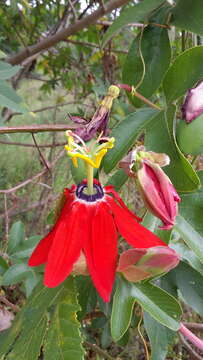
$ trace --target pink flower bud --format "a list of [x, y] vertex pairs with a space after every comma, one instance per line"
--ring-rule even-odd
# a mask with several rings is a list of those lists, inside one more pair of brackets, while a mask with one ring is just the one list
[[171, 229], [174, 225], [176, 216], [178, 211], [177, 203], [181, 200], [168, 177], [160, 167], [159, 165], [147, 159], [142, 159], [140, 162], [140, 168], [137, 173], [138, 182], [141, 194], [147, 208], [156, 216], [162, 220], [163, 224], [164, 225], [159, 228], [167, 230]]
[[136, 282], [152, 277], [160, 275], [169, 271], [176, 266], [179, 262], [180, 258], [176, 251], [168, 247], [163, 246], [157, 246], [152, 248], [144, 249], [130, 249], [121, 254], [118, 266], [117, 271], [122, 273], [125, 278], [129, 281]]
[[188, 90], [185, 100], [184, 104], [182, 106], [182, 115], [186, 122], [189, 123], [203, 113], [203, 81], [200, 81], [197, 85], [197, 86]]

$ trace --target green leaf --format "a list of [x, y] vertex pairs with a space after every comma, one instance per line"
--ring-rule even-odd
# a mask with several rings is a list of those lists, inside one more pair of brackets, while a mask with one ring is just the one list
[[105, 173], [109, 173], [128, 151], [134, 144], [138, 135], [147, 125], [154, 118], [158, 111], [153, 109], [144, 108], [130, 114], [119, 124], [113, 130], [111, 134], [116, 139], [114, 148], [109, 151], [105, 157], [103, 162]]
[[50, 326], [47, 334], [45, 346], [44, 351], [44, 360], [82, 360], [84, 357], [84, 351], [81, 345], [81, 341], [82, 341], [79, 329], [80, 325], [76, 317], [76, 313], [80, 308], [77, 303], [77, 300], [73, 280], [71, 277], [66, 282], [63, 292], [52, 316]]
[[[181, 201], [179, 205], [179, 211], [181, 216], [186, 219], [189, 224], [203, 237], [203, 223], [202, 219], [203, 197], [203, 186], [201, 186], [201, 188], [195, 192], [194, 193], [186, 194], [181, 195]], [[202, 184], [203, 184], [203, 171], [197, 173], [200, 179]]]
[[172, 342], [173, 341], [175, 336], [176, 336], [176, 332], [175, 332], [160, 324], [147, 313], [144, 313], [144, 325], [147, 332], [147, 334], [150, 340], [151, 350], [151, 355], [150, 359], [153, 360], [165, 360], [168, 351], [168, 347]]
[[8, 248], [7, 250], [9, 254], [12, 254], [13, 250], [19, 245], [22, 244], [25, 238], [25, 231], [24, 224], [20, 221], [18, 221], [14, 223], [11, 228], [9, 234]]
[[170, 240], [171, 236], [171, 230], [163, 230], [159, 229], [160, 224], [161, 226], [161, 221], [156, 217], [148, 211], [147, 211], [144, 217], [142, 224], [144, 226], [148, 229], [153, 232], [166, 243], [168, 244]]
[[168, 103], [169, 103], [175, 100], [186, 93], [189, 88], [193, 87], [196, 82], [203, 77], [203, 69], [202, 65], [203, 61], [203, 46], [196, 46], [187, 50], [177, 57], [167, 72], [163, 82], [163, 87], [166, 99]]
[[127, 174], [121, 169], [119, 169], [109, 178], [106, 184], [107, 185], [113, 185], [116, 191], [119, 191], [120, 189], [125, 183], [128, 179], [129, 178]]
[[202, 263], [203, 263], [203, 245], [202, 236], [193, 228], [189, 222], [180, 215], [176, 217], [176, 223], [174, 228], [181, 236], [188, 246], [188, 247], [192, 249]]
[[0, 258], [0, 275], [4, 274], [5, 272], [8, 268], [9, 267], [7, 263], [3, 257], [1, 255]]
[[2, 285], [6, 286], [15, 284], [25, 279], [28, 275], [29, 274], [33, 272], [33, 271], [28, 265], [24, 263], [19, 263], [21, 264], [16, 264], [11, 266], [4, 274], [1, 281]]
[[[31, 360], [28, 358], [24, 357], [24, 353], [29, 353], [28, 347], [32, 342], [33, 336], [35, 336], [35, 329], [39, 328], [47, 315], [47, 309], [53, 304], [54, 304], [61, 293], [63, 289], [63, 285], [53, 289], [48, 289], [41, 284], [37, 286], [32, 295], [27, 301], [25, 305], [20, 312], [16, 316], [12, 326], [9, 330], [4, 333], [0, 334], [0, 357], [6, 354], [10, 350], [12, 349], [13, 358], [16, 360], [14, 354], [22, 354], [20, 359], [24, 359]], [[35, 351], [39, 354], [41, 346], [41, 343]], [[13, 344], [16, 339], [15, 345], [13, 348]], [[32, 346], [33, 346], [38, 344], [33, 343]], [[38, 360], [37, 356], [34, 360]]]
[[170, 245], [181, 257], [181, 259], [187, 262], [196, 270], [203, 276], [203, 263], [201, 263], [197, 256], [194, 253], [186, 244], [181, 242], [176, 242], [178, 243], [170, 244]]
[[20, 360], [24, 359], [29, 360], [37, 360], [40, 354], [45, 334], [46, 334], [47, 328], [48, 319], [45, 316], [36, 326], [36, 327], [32, 329], [31, 334], [28, 334], [27, 339], [27, 341], [23, 340], [22, 336], [20, 337], [21, 341], [19, 341], [14, 345], [14, 349], [9, 354], [6, 358], [6, 360]]
[[[175, 110], [175, 106], [171, 105], [166, 113], [161, 112], [150, 122], [146, 131], [145, 145], [148, 150], [162, 153], [166, 153], [170, 158], [170, 164], [164, 168], [164, 170], [171, 180], [177, 191], [184, 192], [190, 192], [196, 190], [200, 186], [200, 182], [199, 178], [191, 165], [181, 152], [177, 145], [175, 138], [174, 121]], [[157, 138], [157, 133], [159, 135]]]
[[162, 3], [163, 3], [163, 0], [149, 0], [151, 1], [145, 0], [133, 6], [128, 7], [124, 9], [121, 13], [121, 14], [113, 23], [109, 28], [105, 34], [103, 38], [102, 46], [105, 46], [112, 36], [119, 31], [122, 27], [131, 23], [133, 23], [145, 20], [148, 15], [149, 17], [150, 12], [156, 8]]
[[176, 26], [182, 29], [184, 29], [198, 34], [203, 37], [203, 13], [202, 0], [178, 0], [176, 5], [172, 11], [173, 16], [172, 19], [171, 23]]
[[28, 273], [25, 280], [23, 286], [24, 284], [25, 289], [26, 297], [28, 297], [32, 294], [33, 290], [39, 282], [41, 280], [42, 276], [42, 275], [37, 273], [33, 271], [29, 273]]
[[19, 70], [22, 67], [20, 66], [12, 66], [9, 64], [5, 62], [0, 61], [0, 80], [5, 80], [10, 78], [16, 74]]
[[76, 279], [75, 279], [78, 291], [78, 301], [80, 306], [80, 310], [78, 313], [78, 319], [81, 320], [85, 317], [85, 315], [95, 309], [97, 302], [97, 297], [95, 288], [90, 277], [85, 277], [81, 275], [82, 276], [77, 276]]
[[115, 294], [114, 298], [111, 322], [111, 326], [112, 336], [116, 341], [120, 339], [128, 329], [131, 320], [133, 307], [136, 300], [142, 306], [145, 311], [149, 312], [152, 317], [163, 325], [175, 331], [179, 330], [179, 319], [181, 315], [181, 309], [179, 303], [173, 297], [163, 290], [156, 286], [148, 282], [137, 284], [128, 283], [128, 282], [121, 279]]
[[171, 274], [174, 278], [174, 282], [175, 282], [183, 297], [183, 298], [189, 306], [193, 308], [199, 315], [203, 316], [203, 276], [189, 265], [183, 262], [181, 262], [176, 269], [171, 272]]
[[25, 258], [29, 257], [35, 248], [37, 244], [41, 238], [41, 236], [37, 235], [35, 236], [33, 236], [22, 242], [14, 248], [12, 254], [12, 258]]
[[203, 154], [203, 114], [199, 116], [189, 124], [182, 120], [178, 122], [176, 134], [179, 147], [183, 153], [197, 156], [198, 155]]
[[135, 299], [131, 294], [132, 288], [132, 284], [128, 283], [129, 282], [124, 282], [124, 280], [120, 280], [119, 284], [117, 287], [113, 300], [113, 305], [111, 317], [111, 333], [114, 340], [117, 341], [122, 338], [128, 329], [130, 325], [132, 316], [133, 307], [135, 303]]
[[28, 110], [22, 100], [16, 93], [5, 81], [1, 80], [0, 81], [0, 106], [7, 107], [10, 109], [11, 109], [18, 112], [23, 113], [27, 112]]
[[[130, 85], [136, 86], [142, 78], [143, 74], [143, 62], [140, 55], [142, 54], [145, 65], [145, 72], [143, 80], [141, 84], [137, 89], [142, 95], [148, 98], [157, 90], [161, 83], [162, 79], [168, 68], [170, 63], [171, 53], [167, 30], [161, 27], [151, 26], [147, 26], [144, 31], [141, 39], [139, 36], [134, 40], [127, 55], [122, 74], [123, 83]], [[150, 22], [162, 24], [166, 15], [166, 10], [164, 6], [164, 16], [161, 8], [161, 14], [159, 14], [154, 18], [150, 19]], [[127, 93], [130, 100], [135, 106], [142, 106], [143, 102], [134, 96]]]

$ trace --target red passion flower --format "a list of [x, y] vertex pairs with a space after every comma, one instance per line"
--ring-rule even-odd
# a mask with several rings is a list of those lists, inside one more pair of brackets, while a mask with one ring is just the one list
[[117, 242], [119, 232], [132, 247], [141, 248], [147, 248], [166, 245], [155, 235], [143, 226], [139, 224], [140, 219], [129, 210], [112, 186], [102, 187], [98, 180], [94, 180], [94, 194], [88, 195], [86, 191], [87, 187], [87, 181], [85, 180], [77, 186], [73, 185], [70, 189], [64, 189], [66, 199], [57, 222], [53, 228], [39, 243], [29, 259], [29, 266], [37, 266], [41, 264], [46, 264], [45, 270], [44, 283], [46, 287], [54, 287], [60, 284], [71, 273], [73, 266], [77, 261], [82, 253], [84, 253], [88, 269], [93, 282], [98, 292], [105, 302], [109, 301], [114, 281], [117, 263], [117, 255], [118, 255]]

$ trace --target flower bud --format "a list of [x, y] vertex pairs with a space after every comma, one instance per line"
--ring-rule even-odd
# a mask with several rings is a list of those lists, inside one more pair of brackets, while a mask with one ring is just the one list
[[130, 249], [121, 254], [118, 266], [117, 271], [122, 273], [125, 278], [129, 281], [136, 282], [156, 276], [163, 274], [169, 271], [179, 264], [180, 258], [176, 251], [168, 247], [163, 246], [157, 246], [152, 248], [144, 249]]
[[162, 220], [163, 224], [164, 225], [159, 228], [167, 230], [171, 229], [174, 225], [176, 216], [178, 211], [177, 203], [181, 200], [167, 175], [164, 172], [159, 165], [145, 158], [140, 160], [140, 167], [137, 172], [137, 176], [139, 188], [144, 202], [149, 211]]
[[182, 115], [186, 122], [189, 123], [195, 119], [201, 114], [203, 113], [203, 80], [198, 83], [196, 87], [190, 89], [187, 93], [184, 104], [182, 106]]
[[203, 114], [199, 116], [196, 119], [190, 123], [189, 124], [182, 121], [179, 122], [177, 129], [177, 141], [180, 148], [182, 152], [186, 154], [190, 154], [195, 156], [203, 153]]

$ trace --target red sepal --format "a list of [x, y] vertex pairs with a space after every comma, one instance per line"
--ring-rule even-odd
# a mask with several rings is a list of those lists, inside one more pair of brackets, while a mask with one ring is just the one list
[[154, 234], [143, 226], [134, 220], [130, 214], [122, 209], [111, 197], [107, 195], [107, 200], [114, 215], [116, 225], [118, 230], [128, 243], [132, 246], [136, 248], [147, 248], [155, 246], [168, 246]]
[[136, 219], [138, 222], [142, 221], [142, 218], [139, 217], [135, 214], [130, 211], [118, 194], [114, 189], [115, 188], [111, 185], [104, 187], [105, 191], [105, 193], [110, 194], [114, 195], [113, 196], [120, 205], [131, 217]]

